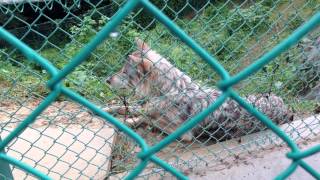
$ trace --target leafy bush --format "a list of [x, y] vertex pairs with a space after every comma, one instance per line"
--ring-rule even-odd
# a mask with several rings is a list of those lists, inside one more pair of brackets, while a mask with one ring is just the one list
[[298, 15], [300, 14], [294, 13], [290, 14], [289, 17], [290, 21], [288, 22], [288, 26], [290, 30], [294, 30], [296, 29], [303, 24], [305, 20], [300, 16]]
[[230, 31], [237, 31], [254, 32], [254, 33], [268, 30], [269, 29], [270, 21], [270, 8], [266, 6], [264, 6], [260, 4], [253, 4], [255, 5], [251, 5], [249, 8], [239, 9], [237, 8], [230, 11], [229, 15], [229, 19]]
[[[165, 56], [180, 69], [197, 81], [206, 85], [213, 86], [219, 79], [210, 66], [203, 61], [189, 48], [177, 40], [164, 26], [157, 22], [153, 22], [153, 28], [143, 29], [137, 22], [137, 13], [132, 13], [115, 31], [119, 33], [118, 37], [110, 38], [97, 47], [86, 61], [64, 80], [66, 86], [76, 90], [81, 94], [93, 100], [100, 101], [108, 101], [115, 98], [114, 94], [104, 82], [104, 79], [120, 69], [126, 59], [126, 55], [134, 50], [134, 38], [139, 37], [146, 40], [153, 48]], [[259, 37], [267, 32], [273, 22], [270, 5], [258, 1], [243, 7], [231, 8], [232, 2], [218, 1], [209, 5], [203, 10], [198, 12], [197, 16], [191, 19], [180, 17], [174, 21], [211, 54], [232, 74], [239, 72], [243, 66], [249, 65], [253, 61], [245, 56], [252, 54], [254, 59], [268, 49], [258, 44], [265, 44], [270, 43], [261, 41]], [[277, 61], [270, 63], [256, 74], [243, 82], [237, 87], [242, 94], [276, 92], [289, 98], [297, 95], [303, 85], [297, 84], [297, 72], [295, 68], [299, 66], [298, 56], [299, 52], [295, 47], [289, 53], [292, 58], [289, 62], [286, 55], [279, 56]], [[48, 59], [56, 66], [61, 69], [79, 52], [108, 21], [107, 17], [103, 16], [96, 18], [90, 15], [82, 18], [82, 22], [70, 28], [71, 41], [62, 48], [48, 47], [44, 48], [38, 52]], [[19, 83], [39, 87], [35, 92], [44, 95], [48, 92], [43, 85], [39, 86], [39, 77], [44, 81], [49, 78], [38, 65], [27, 62], [23, 56], [10, 53], [10, 57], [25, 65], [36, 72], [39, 76], [25, 76], [25, 78], [18, 79]], [[161, 1], [155, 0], [159, 7], [168, 2], [164, 11], [174, 18], [178, 16], [177, 9], [185, 7], [186, 1]], [[1, 66], [0, 79], [13, 76], [22, 69], [15, 64], [5, 60], [6, 56], [0, 56], [0, 62], [6, 61], [6, 65]], [[257, 43], [260, 51], [250, 48]], [[284, 29], [284, 34], [289, 34], [291, 29]], [[263, 1], [271, 3], [278, 3], [278, 1]], [[295, 19], [291, 27], [295, 29]], [[197, 1], [189, 1], [190, 5]], [[5, 81], [10, 83], [10, 78]]]
[[[119, 33], [119, 37], [109, 39], [101, 44], [94, 50], [89, 58], [77, 69], [72, 73], [66, 81], [66, 86], [78, 90], [82, 95], [93, 98], [110, 100], [114, 95], [107, 85], [104, 83], [106, 78], [110, 75], [118, 71], [126, 57], [125, 56], [129, 52], [132, 47], [132, 43], [135, 37], [139, 36], [137, 30], [132, 27], [131, 21], [126, 20], [122, 26], [118, 29]], [[101, 28], [108, 22], [109, 18], [102, 16], [96, 20], [93, 19], [89, 16], [85, 16], [83, 22], [75, 26], [71, 27], [70, 31], [74, 38], [71, 42], [67, 44], [63, 50], [64, 57], [56, 60], [56, 65], [61, 68], [67, 64], [69, 59], [76, 55], [86, 43], [88, 43]]]
[[[197, 10], [201, 9], [206, 6], [206, 4], [211, 1], [209, 0], [150, 0], [150, 3], [151, 2], [165, 13], [166, 15], [175, 20], [180, 17], [187, 16], [190, 14], [195, 14]], [[146, 16], [144, 15], [149, 13], [147, 11], [143, 9], [139, 9], [139, 10], [134, 11], [133, 20], [139, 26], [143, 28], [154, 28], [156, 24], [155, 19], [150, 16]], [[116, 12], [123, 3], [127, 1], [123, 0], [115, 0], [113, 1], [112, 2], [113, 12]]]
[[[117, 30], [119, 32], [119, 36], [115, 38], [110, 38], [101, 44], [82, 65], [65, 80], [66, 86], [76, 89], [85, 96], [95, 97], [104, 99], [108, 97], [112, 98], [112, 92], [103, 82], [105, 78], [117, 71], [122, 66], [126, 54], [130, 53], [134, 47], [132, 43], [135, 37], [146, 38], [150, 39], [157, 38], [156, 43], [152, 47], [161, 53], [169, 57], [176, 66], [197, 80], [214, 85], [217, 79], [209, 65], [205, 63], [189, 48], [177, 42], [176, 38], [171, 35], [169, 31], [160, 24], [156, 23], [154, 28], [144, 32], [139, 31], [140, 27], [133, 23], [136, 17], [133, 12]], [[250, 42], [244, 37], [255, 27], [262, 27], [254, 32], [257, 34], [262, 33], [268, 20], [267, 8], [260, 5], [254, 6], [244, 9], [239, 9], [235, 10], [231, 9], [224, 3], [218, 3], [207, 7], [200, 15], [190, 21], [189, 19], [177, 19], [177, 23], [199, 42], [206, 42], [203, 47], [215, 55], [219, 59], [228, 67], [232, 60], [240, 56], [244, 53], [245, 45]], [[85, 16], [82, 22], [70, 28], [70, 32], [73, 37], [71, 42], [66, 44], [63, 49], [49, 48], [41, 50], [40, 54], [52, 61], [53, 64], [59, 68], [63, 68], [68, 63], [71, 58], [79, 52], [106, 23], [109, 19], [104, 16], [94, 19], [90, 16]], [[173, 7], [176, 12], [187, 4], [187, 1], [168, 1], [166, 8]], [[163, 1], [154, 1], [160, 7], [165, 4]], [[199, 27], [204, 27], [200, 32]], [[195, 2], [189, 1], [190, 5]]]
[[48, 90], [45, 86], [43, 79], [46, 79], [46, 74], [43, 72], [37, 72], [18, 62], [11, 61], [2, 59], [4, 54], [5, 53], [1, 52], [0, 58], [0, 96], [5, 96], [2, 98], [7, 98], [9, 97], [14, 98], [19, 97], [23, 97], [23, 98], [31, 96], [39, 97], [48, 94]]

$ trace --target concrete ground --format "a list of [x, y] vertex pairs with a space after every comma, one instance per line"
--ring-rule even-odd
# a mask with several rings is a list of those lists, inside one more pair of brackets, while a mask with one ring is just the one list
[[[70, 125], [66, 126], [67, 122], [64, 114], [56, 114], [57, 110], [53, 107], [48, 109], [47, 116], [53, 116], [56, 122], [54, 127], [48, 126], [48, 121], [40, 119], [35, 122], [33, 127], [27, 129], [24, 133], [19, 136], [19, 139], [11, 143], [7, 154], [32, 166], [55, 179], [89, 179], [89, 177], [93, 177], [98, 180], [103, 179], [108, 174], [110, 167], [111, 150], [114, 143], [114, 129], [93, 118], [90, 114], [79, 110], [71, 104], [67, 104], [68, 109], [62, 103], [55, 106], [62, 108], [70, 114], [77, 114], [74, 124], [87, 124], [90, 122], [98, 122], [84, 128], [80, 126]], [[280, 140], [274, 136], [272, 132], [268, 131], [264, 131], [248, 135], [241, 138], [241, 144], [238, 139], [234, 139], [197, 149], [191, 149], [185, 153], [180, 154], [178, 159], [169, 155], [169, 159], [161, 157], [171, 164], [183, 164], [175, 166], [182, 171], [192, 179], [272, 179], [281, 172], [287, 168], [290, 162], [284, 155], [290, 151], [284, 147], [274, 146], [274, 144], [281, 144]], [[303, 149], [320, 144], [320, 115], [316, 115], [302, 120], [296, 120], [288, 124], [282, 125], [281, 128], [295, 140], [306, 140], [300, 142], [299, 145]], [[299, 168], [290, 178], [295, 180], [302, 179], [314, 179], [301, 168]], [[320, 153], [306, 159], [316, 170], [320, 171]], [[162, 168], [156, 169], [150, 166], [143, 172], [153, 174], [149, 179], [160, 179], [158, 172], [162, 171]], [[13, 113], [17, 119], [24, 119], [30, 112], [32, 108], [28, 109], [24, 108], [19, 110], [20, 113]], [[16, 179], [23, 179], [26, 177], [25, 173], [15, 168], [13, 174]], [[190, 161], [194, 159], [204, 159], [208, 162], [206, 166], [194, 164]], [[13, 130], [14, 126], [10, 127], [1, 130], [1, 138], [4, 139], [9, 132]], [[115, 179], [124, 178], [127, 172], [115, 175]], [[6, 114], [0, 115], [2, 120], [10, 119], [9, 115]], [[176, 179], [171, 177], [166, 177], [163, 179]], [[251, 154], [242, 153], [247, 151], [251, 151]], [[224, 161], [217, 161], [217, 156]], [[25, 179], [36, 179], [29, 176]], [[195, 168], [188, 169], [190, 165]], [[12, 112], [16, 109], [12, 107]], [[185, 166], [187, 161], [188, 167]], [[230, 156], [231, 152], [234, 156]]]
[[[203, 148], [193, 149], [184, 153], [179, 155], [179, 158], [166, 159], [167, 162], [181, 171], [191, 179], [200, 180], [239, 180], [237, 179], [254, 180], [258, 179], [265, 180], [269, 180], [273, 179], [287, 168], [292, 161], [286, 158], [286, 153], [290, 152], [286, 145], [271, 131], [267, 130], [243, 136], [240, 144], [239, 139], [233, 139], [208, 146]], [[320, 144], [320, 115], [315, 115], [304, 119], [297, 119], [290, 123], [282, 125], [279, 127], [288, 134], [298, 145], [303, 151], [309, 148]], [[163, 179], [176, 179], [168, 173], [163, 174], [164, 170], [158, 167], [151, 167], [143, 172], [138, 179], [150, 179], [154, 180]], [[293, 180], [307, 180], [316, 179], [303, 169], [299, 167], [288, 179]], [[310, 157], [303, 159], [308, 163], [316, 170], [320, 173], [320, 152]], [[123, 179], [129, 172], [125, 172], [110, 177], [110, 179]], [[165, 158], [160, 156], [160, 158]]]
[[[17, 159], [31, 166], [54, 179], [88, 179], [91, 177], [98, 180], [105, 178], [109, 171], [110, 165], [111, 150], [114, 139], [114, 129], [105, 125], [104, 127], [87, 129], [83, 128], [64, 128], [66, 129], [52, 127], [42, 128], [28, 128], [15, 140], [9, 145], [8, 155]], [[31, 180], [38, 179], [31, 176], [29, 176], [23, 171], [14, 167], [13, 172], [14, 179], [24, 179]], [[3, 131], [1, 134], [3, 139], [8, 133], [8, 131]]]
[[[109, 172], [111, 161], [111, 151], [114, 144], [115, 137], [115, 130], [101, 119], [88, 112], [87, 109], [73, 102], [65, 101], [52, 103], [25, 131], [11, 142], [6, 150], [8, 155], [21, 161], [48, 175], [54, 179], [89, 179], [90, 176], [97, 180], [104, 179]], [[23, 120], [38, 106], [41, 101], [40, 98], [36, 100], [32, 99], [21, 104], [9, 101], [0, 101], [0, 122], [1, 126], [0, 133], [2, 140]], [[25, 172], [14, 167], [13, 172], [14, 178], [18, 180], [23, 179], [36, 179], [31, 176], [27, 176]]]
[[[190, 179], [199, 180], [211, 180], [215, 179], [232, 180], [257, 180], [255, 179], [264, 180], [269, 180], [273, 179], [283, 171], [290, 165], [291, 161], [286, 158], [285, 154], [289, 151], [288, 148], [282, 147], [278, 148], [275, 148], [254, 153], [254, 155], [245, 155], [239, 157], [238, 161], [232, 161], [233, 165], [218, 170], [214, 167], [213, 169], [209, 167], [204, 169], [196, 170], [189, 174]], [[300, 167], [287, 179], [292, 180], [309, 180], [316, 179], [310, 175], [310, 174]], [[320, 153], [318, 153], [305, 159], [306, 162], [316, 170], [320, 173]], [[312, 142], [308, 141], [301, 144], [302, 149], [307, 149], [316, 145], [320, 145], [320, 138], [316, 138]]]
[[[189, 174], [190, 179], [199, 179], [203, 180], [210, 179], [222, 179], [227, 180], [240, 179], [253, 180], [257, 179], [266, 180], [273, 179], [283, 171], [288, 168], [291, 162], [286, 156], [286, 153], [290, 152], [290, 150], [285, 144], [278, 146], [274, 146], [271, 142], [260, 144], [262, 150], [249, 149], [253, 152], [251, 153], [242, 154], [235, 158], [223, 162], [224, 166], [212, 165], [208, 164], [208, 167], [196, 169]], [[300, 148], [304, 150], [317, 145], [320, 145], [320, 128], [319, 124], [320, 120], [320, 115], [316, 115], [300, 120], [296, 120], [289, 124], [280, 125], [280, 128], [286, 132], [291, 138], [295, 140]], [[296, 168], [298, 169], [287, 179], [294, 180], [307, 180], [316, 179], [310, 175], [310, 174], [300, 167]], [[314, 155], [303, 159], [311, 166], [320, 173], [320, 152]], [[260, 132], [242, 138], [242, 144], [249, 143], [254, 138], [260, 137], [269, 134], [273, 134], [269, 129], [268, 131]], [[274, 139], [272, 138], [275, 144], [283, 142], [279, 139]], [[221, 148], [214, 145], [211, 148]], [[229, 144], [234, 144], [231, 139]]]

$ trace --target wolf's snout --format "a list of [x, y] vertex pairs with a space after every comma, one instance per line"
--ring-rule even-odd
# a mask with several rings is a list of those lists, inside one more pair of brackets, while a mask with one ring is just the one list
[[111, 84], [111, 80], [112, 76], [110, 77], [109, 77], [104, 81], [108, 84]]

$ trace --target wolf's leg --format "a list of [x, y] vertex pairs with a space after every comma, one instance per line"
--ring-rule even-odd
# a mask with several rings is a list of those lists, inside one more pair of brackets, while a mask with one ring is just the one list
[[[177, 122], [172, 122], [172, 119], [170, 119], [164, 116], [159, 117], [159, 116], [157, 117], [153, 117], [149, 123], [153, 126], [159, 129], [168, 135], [172, 134], [173, 133], [184, 123], [179, 121]], [[183, 141], [187, 142], [191, 142], [192, 141], [194, 136], [192, 131], [190, 129], [189, 131], [181, 135], [180, 138]], [[173, 116], [168, 116], [171, 117]], [[166, 115], [168, 115], [167, 113]]]
[[[160, 125], [162, 124], [158, 122], [156, 126], [159, 129], [164, 132], [168, 135], [169, 135], [175, 132], [176, 130], [179, 126], [174, 125], [169, 127], [168, 128], [168, 124], [164, 125]], [[180, 138], [181, 140], [186, 142], [190, 142], [192, 141], [194, 136], [192, 132], [193, 131], [189, 131], [180, 136]]]
[[115, 113], [120, 115], [124, 115], [128, 114], [132, 116], [137, 116], [141, 115], [142, 111], [142, 110], [141, 106], [112, 106], [108, 107], [102, 108], [103, 111], [110, 113]]
[[[175, 132], [177, 128], [178, 128], [183, 124], [185, 120], [185, 116], [188, 116], [188, 114], [185, 114], [185, 106], [182, 102], [181, 105], [177, 105], [177, 99], [175, 99], [160, 97], [162, 98], [153, 98], [152, 101], [145, 104], [143, 109], [145, 114], [149, 117], [145, 122], [169, 135]], [[193, 132], [189, 131], [185, 133], [179, 138], [183, 141], [190, 142], [193, 140]]]
[[193, 136], [194, 137], [192, 132], [190, 131], [187, 132], [180, 137], [181, 140], [187, 142], [191, 142], [193, 140]]
[[119, 119], [126, 124], [131, 127], [135, 127], [138, 126], [145, 121], [143, 117], [134, 117], [132, 118], [123, 119]]

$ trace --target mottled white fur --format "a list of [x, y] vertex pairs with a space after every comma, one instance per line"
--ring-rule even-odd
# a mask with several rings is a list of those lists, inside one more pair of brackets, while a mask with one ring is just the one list
[[[163, 57], [138, 38], [136, 42], [138, 50], [129, 55], [127, 61], [121, 70], [108, 79], [108, 83], [113, 87], [119, 89], [134, 89], [137, 96], [142, 99], [149, 98], [143, 106], [144, 111], [149, 118], [147, 122], [169, 134], [174, 131], [186, 121], [193, 117], [211, 104], [221, 95], [220, 91], [213, 89], [204, 89], [201, 87], [188, 76], [170, 63], [167, 59]], [[208, 134], [212, 137], [219, 139], [219, 136], [223, 137], [227, 135], [231, 137], [237, 137], [263, 129], [263, 125], [232, 100], [228, 100], [213, 113], [212, 113], [194, 128], [182, 137], [183, 140], [190, 141], [195, 137], [204, 133]], [[293, 118], [290, 111], [281, 98], [273, 94], [256, 94], [244, 98], [273, 120], [277, 124], [285, 122]]]

